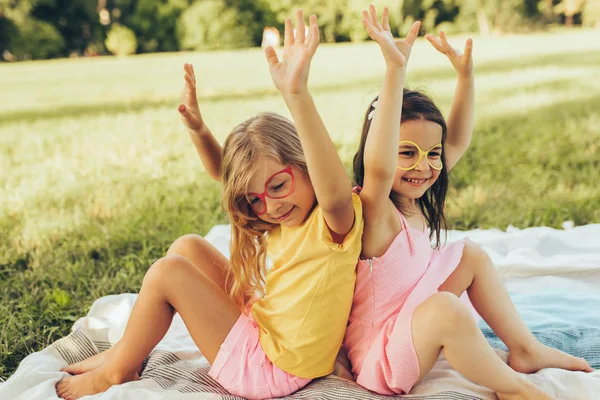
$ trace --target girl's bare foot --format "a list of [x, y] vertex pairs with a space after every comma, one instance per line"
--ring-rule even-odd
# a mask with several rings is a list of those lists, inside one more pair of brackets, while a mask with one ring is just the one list
[[538, 342], [529, 347], [517, 350], [512, 350], [509, 354], [508, 365], [517, 372], [528, 373], [534, 373], [544, 368], [557, 368], [574, 371], [592, 372], [593, 371], [588, 362], [581, 358], [578, 358], [553, 348], [544, 345]]
[[59, 398], [71, 400], [78, 399], [87, 395], [91, 395], [103, 392], [114, 385], [120, 384], [139, 379], [139, 375], [135, 372], [126, 374], [115, 373], [114, 371], [109, 371], [105, 363], [89, 372], [79, 375], [67, 377], [56, 384], [56, 392]]
[[102, 365], [105, 361], [107, 356], [111, 355], [113, 350], [113, 346], [107, 350], [101, 353], [95, 355], [80, 362], [74, 363], [69, 365], [61, 370], [62, 371], [74, 375], [82, 374], [86, 372], [90, 371]]

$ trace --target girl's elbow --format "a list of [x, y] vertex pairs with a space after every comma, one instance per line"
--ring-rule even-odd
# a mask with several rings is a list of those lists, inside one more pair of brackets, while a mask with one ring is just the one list
[[218, 172], [211, 172], [213, 171], [209, 172], [209, 176], [214, 180], [218, 182], [220, 182], [222, 181], [221, 176]]

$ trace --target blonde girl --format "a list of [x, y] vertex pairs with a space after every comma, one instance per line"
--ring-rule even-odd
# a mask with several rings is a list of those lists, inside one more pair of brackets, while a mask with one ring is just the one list
[[[295, 126], [285, 118], [272, 114], [261, 114], [238, 125], [227, 138], [223, 150], [202, 120], [195, 95], [195, 78], [192, 66], [185, 65], [186, 100], [179, 110], [208, 173], [223, 183], [225, 201], [232, 225], [231, 260], [227, 259], [200, 236], [190, 235], [177, 239], [164, 258], [157, 261], [147, 272], [123, 337], [113, 348], [84, 362], [67, 367], [64, 371], [74, 374], [57, 384], [57, 395], [68, 400], [107, 390], [110, 386], [138, 379], [143, 360], [164, 336], [176, 311], [180, 314], [197, 346], [211, 364], [210, 375], [232, 394], [253, 399], [285, 396], [305, 386], [313, 379], [331, 373], [343, 338], [351, 304], [355, 280], [355, 269], [361, 247], [362, 213], [360, 200], [352, 191], [351, 184], [307, 89], [309, 66], [320, 40], [315, 16], [310, 17], [310, 27], [306, 38], [302, 11], [298, 11], [295, 37], [289, 18], [285, 24], [285, 47], [281, 63], [272, 47], [265, 50], [274, 83], [281, 93], [293, 117]], [[265, 262], [268, 252], [274, 265], [267, 271]]]

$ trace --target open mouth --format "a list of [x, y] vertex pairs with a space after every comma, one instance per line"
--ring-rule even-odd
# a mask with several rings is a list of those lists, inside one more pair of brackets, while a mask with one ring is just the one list
[[419, 179], [409, 178], [403, 177], [402, 180], [414, 186], [420, 186], [426, 183], [429, 179]]

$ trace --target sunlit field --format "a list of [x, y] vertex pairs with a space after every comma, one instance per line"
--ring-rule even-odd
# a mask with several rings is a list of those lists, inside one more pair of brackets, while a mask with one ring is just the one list
[[[0, 64], [0, 279], [0, 377], [7, 379], [24, 356], [67, 334], [74, 321], [85, 314], [94, 300], [104, 295], [138, 291], [144, 273], [176, 237], [192, 231], [203, 235], [214, 225], [228, 221], [221, 207], [219, 186], [207, 177], [176, 111], [183, 82], [183, 62], [194, 63], [199, 84], [199, 96], [204, 117], [221, 142], [236, 124], [261, 111], [273, 111], [289, 116], [281, 97], [275, 92], [260, 48], [227, 52], [159, 54], [118, 59], [112, 57]], [[579, 225], [600, 222], [600, 44], [597, 31], [566, 31], [560, 33], [475, 39], [476, 97], [476, 126], [471, 148], [452, 172], [447, 212], [452, 229], [548, 226], [559, 228], [568, 219]], [[362, 115], [382, 83], [383, 60], [375, 43], [321, 45], [311, 68], [310, 87], [321, 114], [348, 170], [357, 146]], [[420, 38], [411, 54], [408, 87], [427, 90], [446, 114], [449, 109], [456, 78], [450, 63]], [[464, 36], [450, 40], [456, 46], [464, 46]]]

